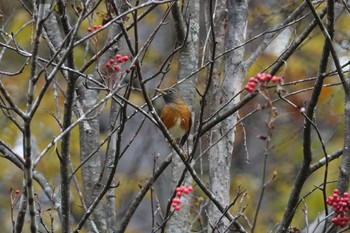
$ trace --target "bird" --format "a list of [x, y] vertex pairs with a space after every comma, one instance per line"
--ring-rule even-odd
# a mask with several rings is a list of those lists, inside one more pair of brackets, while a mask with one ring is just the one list
[[192, 114], [189, 106], [184, 100], [178, 91], [174, 88], [170, 88], [166, 89], [156, 89], [163, 97], [164, 101], [158, 108], [158, 112], [162, 121], [170, 133], [181, 146], [185, 143], [189, 135], [190, 130], [192, 123]]

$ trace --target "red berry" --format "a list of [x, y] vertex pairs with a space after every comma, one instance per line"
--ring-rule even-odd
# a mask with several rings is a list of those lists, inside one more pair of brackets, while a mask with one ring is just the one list
[[97, 29], [101, 29], [102, 27], [102, 25], [98, 25], [97, 28]]
[[179, 211], [181, 208], [182, 207], [178, 205], [174, 207], [175, 211]]
[[248, 85], [246, 85], [245, 88], [248, 92], [253, 92], [254, 90], [254, 88], [253, 88]]
[[117, 61], [118, 63], [122, 63], [123, 61], [123, 59], [122, 58], [118, 58]]
[[251, 82], [258, 83], [258, 80], [254, 77], [250, 77], [249, 80], [249, 84]]
[[111, 64], [115, 64], [113, 63], [115, 62], [114, 59], [109, 59], [109, 61], [107, 61]]
[[124, 61], [128, 61], [129, 60], [128, 56], [123, 56], [122, 59]]
[[172, 201], [174, 203], [181, 204], [181, 200], [178, 198], [173, 198]]
[[338, 222], [338, 225], [341, 227], [345, 227], [347, 223], [348, 222], [344, 221], [344, 219], [340, 219]]
[[107, 63], [106, 66], [107, 69], [110, 69], [111, 67], [110, 63]]
[[256, 76], [256, 78], [257, 80], [262, 82], [265, 81], [265, 75], [261, 73], [258, 73]]
[[264, 81], [264, 82], [268, 80], [267, 75], [268, 74], [264, 73], [262, 75], [262, 81]]
[[16, 189], [15, 192], [16, 195], [20, 194], [20, 190], [18, 189]]
[[349, 193], [348, 192], [344, 192], [343, 197], [348, 198], [349, 197]]
[[271, 82], [276, 83], [278, 83], [282, 81], [282, 78], [278, 76], [274, 76], [271, 78]]
[[118, 59], [122, 57], [120, 54], [117, 54], [116, 57], [116, 59]]
[[93, 28], [95, 30], [98, 28], [97, 25], [94, 25]]
[[188, 194], [189, 192], [188, 188], [186, 186], [183, 190], [183, 193]]
[[192, 186], [188, 186], [187, 188], [189, 192], [192, 192], [193, 191], [193, 187]]
[[180, 187], [176, 187], [175, 191], [177, 192], [181, 192], [181, 188]]
[[92, 32], [92, 30], [90, 27], [88, 28], [87, 29], [88, 32]]
[[271, 74], [266, 74], [266, 77], [269, 81], [273, 76]]
[[247, 85], [254, 89], [255, 89], [256, 85], [256, 83], [254, 82], [249, 82]]
[[181, 192], [176, 192], [176, 196], [179, 197], [183, 196], [182, 195], [182, 192], [180, 191]]
[[119, 67], [120, 66], [116, 65], [114, 66], [113, 67], [113, 68], [115, 71], [119, 71]]
[[336, 189], [335, 188], [334, 193], [338, 194], [340, 192], [338, 191], [340, 190]]
[[173, 202], [172, 201], [171, 206], [175, 208], [177, 205], [178, 207], [178, 204]]

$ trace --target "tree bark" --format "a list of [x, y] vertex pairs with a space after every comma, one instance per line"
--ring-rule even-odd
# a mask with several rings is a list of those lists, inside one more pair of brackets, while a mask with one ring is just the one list
[[[231, 161], [235, 134], [233, 128], [237, 121], [237, 113], [224, 120], [213, 129], [211, 133], [211, 143], [217, 143], [210, 151], [209, 160], [210, 188], [220, 202], [224, 205], [228, 205], [230, 200], [230, 182], [232, 178], [230, 175]], [[212, 109], [212, 113], [218, 111], [222, 103], [226, 103], [241, 90], [242, 83], [244, 79], [246, 72], [243, 65], [244, 47], [241, 47], [225, 55], [224, 72], [223, 81], [220, 77], [220, 63], [218, 63], [213, 75], [214, 93], [212, 98], [215, 102], [211, 105], [216, 107]], [[241, 44], [245, 41], [246, 35], [247, 18], [248, 12], [248, 5], [247, 1], [240, 1], [228, 0], [225, 7], [222, 1], [218, 3], [216, 24], [222, 23], [227, 9], [227, 21], [224, 21], [226, 28], [225, 50], [228, 50]], [[228, 221], [222, 218], [222, 213], [211, 203], [209, 211], [209, 224], [208, 230], [210, 233], [213, 229], [221, 233], [227, 229]], [[238, 95], [227, 107], [229, 108], [241, 101]], [[223, 37], [222, 32], [225, 28], [220, 28], [222, 29], [214, 35], [219, 35], [218, 41], [222, 41]], [[218, 54], [223, 49], [218, 44]]]
[[[179, 54], [179, 74], [178, 79], [181, 81], [193, 73], [198, 69], [198, 62], [199, 32], [199, 0], [191, 0], [183, 4], [188, 4], [187, 13], [186, 15], [180, 9], [179, 2], [174, 4], [172, 12], [178, 32], [178, 43], [185, 43]], [[175, 212], [173, 216], [170, 219], [167, 225], [167, 232], [177, 233], [187, 232], [191, 231], [188, 229], [190, 212], [191, 195], [188, 194], [182, 198], [182, 206], [181, 211]], [[195, 94], [194, 87], [197, 79], [195, 74], [195, 76], [187, 80], [179, 85], [179, 92], [190, 106], [193, 106]], [[172, 165], [172, 187], [175, 188], [186, 167], [178, 155], [174, 154]], [[192, 176], [186, 175], [182, 185], [192, 185]], [[189, 25], [186, 31], [185, 18]], [[192, 110], [192, 119], [194, 119], [193, 108]], [[188, 142], [187, 148], [190, 148], [190, 142]], [[194, 128], [193, 123], [192, 126]]]

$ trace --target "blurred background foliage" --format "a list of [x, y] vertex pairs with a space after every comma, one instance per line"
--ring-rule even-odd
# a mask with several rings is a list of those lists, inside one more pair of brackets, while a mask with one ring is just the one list
[[[261, 190], [264, 160], [267, 160], [266, 180], [268, 184], [265, 191], [257, 224], [257, 232], [266, 232], [272, 229], [280, 220], [284, 211], [294, 179], [302, 157], [302, 141], [303, 119], [298, 110], [279, 100], [273, 86], [265, 92], [266, 97], [259, 96], [244, 107], [240, 112], [240, 117], [244, 117], [253, 111], [259, 109], [243, 121], [244, 131], [241, 124], [236, 128], [237, 139], [233, 155], [232, 172], [232, 199], [239, 188], [248, 192], [242, 203], [246, 208], [244, 213], [252, 223]], [[139, 185], [152, 171], [155, 156], [164, 157], [169, 151], [168, 146], [158, 130], [146, 120], [135, 142], [121, 159], [117, 175], [120, 185], [117, 190], [117, 202], [121, 215], [139, 189]], [[288, 60], [279, 75], [284, 77], [286, 93], [300, 92], [289, 97], [292, 102], [300, 107], [307, 105], [314, 82], [311, 78], [316, 76], [324, 40], [318, 28]], [[317, 109], [316, 120], [329, 154], [343, 147], [343, 133], [344, 95], [340, 84], [323, 88]], [[36, 155], [42, 151], [61, 130], [54, 116], [62, 116], [64, 98], [59, 88], [65, 89], [65, 79], [59, 74], [51, 87], [34, 119], [32, 126]], [[274, 26], [288, 15], [302, 1], [252, 0], [249, 4], [249, 19], [247, 40]], [[0, 9], [4, 16], [0, 19], [1, 29], [9, 34], [14, 33], [16, 41], [20, 47], [30, 52], [34, 26], [31, 22], [31, 17], [18, 1], [1, 0]], [[6, 226], [7, 232], [11, 232], [10, 191], [22, 188], [23, 173], [9, 161], [1, 158], [0, 169], [0, 226]], [[173, 49], [175, 33], [172, 18], [168, 17], [167, 23], [158, 33], [142, 61], [143, 74], [145, 78], [150, 77]], [[269, 49], [256, 60], [248, 72], [247, 79], [262, 71], [277, 60], [280, 52], [313, 20], [310, 16], [284, 31], [286, 36], [277, 37]], [[305, 225], [305, 218], [312, 220], [324, 209], [321, 191], [316, 189], [300, 204], [292, 225], [301, 228]], [[2, 80], [18, 105], [24, 108], [29, 71], [29, 67], [25, 67], [23, 71], [14, 76], [1, 76]], [[20, 132], [12, 122], [2, 114], [0, 118], [0, 138], [13, 148], [18, 154], [22, 154], [21, 147], [22, 140]], [[348, 61], [350, 53], [343, 46], [350, 33], [349, 12], [344, 12], [336, 21], [336, 39], [338, 43], [337, 49], [341, 57], [341, 61]], [[37, 170], [44, 174], [51, 184], [59, 184], [59, 159], [52, 149], [39, 164]], [[139, 208], [132, 222], [129, 232], [149, 232], [151, 213], [149, 195]], [[86, 62], [85, 55], [89, 58], [102, 46], [101, 42], [107, 32], [101, 32], [88, 43], [75, 48], [76, 63], [79, 68]], [[27, 60], [10, 49], [0, 48], [2, 55], [0, 70], [7, 72], [17, 72]], [[157, 8], [139, 23], [140, 44], [144, 43], [157, 24], [165, 9], [165, 6]], [[87, 28], [101, 24], [106, 12], [104, 4], [100, 4], [95, 13], [92, 21], [85, 20], [79, 32], [80, 37], [87, 35]], [[171, 194], [171, 188], [166, 186], [170, 175], [165, 173], [154, 186], [163, 205]], [[307, 195], [324, 181], [324, 168], [311, 175], [303, 190], [303, 195]], [[55, 211], [49, 211], [50, 204], [40, 187], [34, 186], [46, 220], [50, 221], [50, 213], [55, 219]], [[72, 136], [71, 149], [72, 164], [76, 167], [79, 163], [79, 135], [78, 128], [74, 128]], [[177, 62], [176, 56], [171, 64], [171, 69], [161, 84], [162, 88], [176, 82]], [[72, 187], [72, 210], [76, 219], [83, 214], [77, 190]], [[137, 116], [127, 123], [125, 142], [135, 133], [143, 117]], [[314, 132], [313, 146], [314, 162], [324, 157], [320, 143]], [[335, 160], [329, 165], [328, 182], [337, 180], [339, 160]], [[205, 198], [201, 192], [197, 190], [193, 204], [193, 215], [198, 211]], [[267, 107], [268, 100], [274, 100], [273, 105], [278, 114], [272, 124], [274, 128], [268, 129], [267, 123], [271, 118], [271, 109]], [[101, 117], [101, 141], [104, 137], [108, 121], [107, 106]], [[246, 58], [250, 55], [260, 43], [263, 38], [259, 38], [246, 45]], [[40, 56], [47, 58], [51, 55], [43, 40]], [[140, 105], [144, 102], [138, 92], [132, 94], [132, 101]], [[336, 84], [340, 81], [337, 76], [326, 77], [326, 84]], [[199, 74], [198, 86], [201, 91], [205, 78], [205, 72]], [[205, 154], [201, 160], [204, 177], [206, 173], [207, 159]], [[271, 129], [271, 141], [267, 149], [266, 140], [262, 140]], [[148, 84], [151, 91], [159, 83], [161, 79], [156, 79]], [[334, 189], [335, 183], [327, 185], [329, 194]], [[85, 73], [93, 72], [95, 63]], [[7, 37], [2, 35], [1, 42], [6, 43]], [[310, 79], [311, 80], [292, 84], [294, 81]], [[329, 71], [334, 69], [331, 61]], [[80, 176], [78, 171], [77, 178], [80, 185]], [[56, 191], [60, 187], [51, 187]], [[306, 207], [308, 216], [304, 216]], [[101, 91], [101, 98], [106, 94]], [[201, 35], [204, 42], [205, 33]], [[75, 16], [72, 9], [72, 20]], [[44, 75], [40, 79], [43, 84]], [[10, 46], [16, 46], [11, 41]]]

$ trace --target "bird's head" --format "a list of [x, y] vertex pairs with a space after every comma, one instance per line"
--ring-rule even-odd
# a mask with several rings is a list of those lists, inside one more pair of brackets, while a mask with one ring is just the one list
[[182, 102], [183, 100], [179, 93], [178, 92], [175, 88], [169, 88], [165, 89], [156, 89], [163, 97], [165, 101], [165, 103], [169, 104], [170, 103]]

